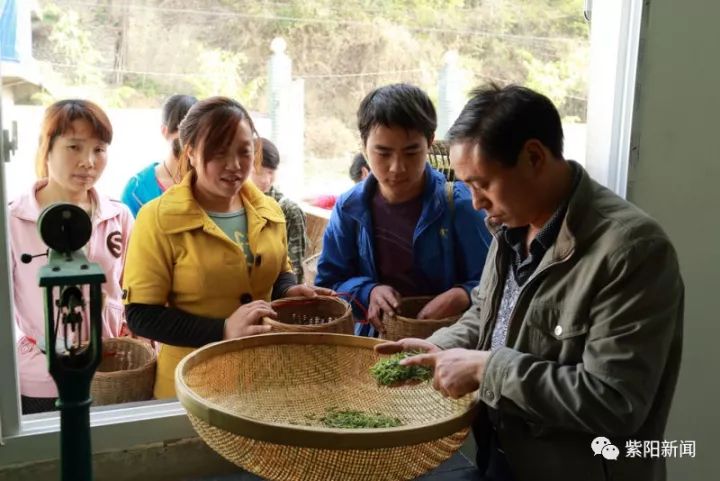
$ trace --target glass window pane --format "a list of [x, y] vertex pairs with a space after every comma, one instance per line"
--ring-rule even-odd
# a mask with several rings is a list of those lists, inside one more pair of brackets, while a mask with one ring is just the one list
[[[317, 250], [327, 212], [306, 203], [337, 195], [353, 185], [348, 172], [353, 156], [362, 149], [355, 118], [359, 102], [371, 89], [391, 82], [411, 82], [429, 93], [439, 114], [439, 139], [460, 111], [471, 88], [488, 82], [524, 84], [549, 96], [559, 108], [565, 128], [565, 156], [584, 162], [589, 29], [583, 14], [583, 0], [486, 1], [358, 0], [343, 2], [324, 0], [244, 1], [146, 1], [81, 2], [70, 0], [39, 0], [35, 10], [22, 9], [17, 31], [20, 37], [18, 81], [11, 90], [3, 89], [3, 109], [18, 126], [18, 150], [5, 166], [7, 199], [27, 198], [42, 203], [37, 194], [36, 156], [45, 108], [58, 100], [77, 97], [94, 101], [106, 112], [115, 134], [107, 151], [107, 166], [93, 185], [101, 196], [119, 200], [129, 180], [148, 167], [157, 193], [178, 181], [177, 165], [172, 156], [172, 135], [163, 134], [163, 103], [174, 93], [202, 98], [222, 94], [237, 99], [249, 110], [260, 135], [275, 141], [281, 160], [275, 180], [276, 188], [303, 205], [308, 213], [309, 255]], [[22, 296], [42, 297], [33, 279], [46, 258], [36, 258], [30, 264], [16, 264], [17, 287], [15, 307], [22, 319], [17, 322], [18, 352], [26, 350], [33, 355], [20, 358], [21, 392], [36, 397], [45, 390], [28, 387], [52, 381], [27, 377], [34, 368], [42, 379], [42, 310]], [[117, 284], [105, 289], [105, 320], [122, 317], [122, 291]], [[43, 252], [41, 242], [17, 235], [12, 254], [16, 257]], [[97, 245], [111, 255], [117, 254], [118, 237], [112, 229]], [[107, 338], [120, 334], [118, 329], [108, 328]]]

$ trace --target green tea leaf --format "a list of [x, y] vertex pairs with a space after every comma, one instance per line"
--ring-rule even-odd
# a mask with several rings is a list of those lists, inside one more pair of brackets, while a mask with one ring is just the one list
[[431, 368], [424, 366], [403, 366], [399, 364], [401, 360], [421, 353], [417, 352], [401, 352], [393, 355], [386, 359], [378, 361], [375, 365], [370, 368], [370, 372], [379, 384], [386, 386], [409, 381], [425, 381], [431, 379], [433, 374]]
[[319, 420], [327, 427], [352, 429], [365, 428], [386, 428], [400, 426], [404, 424], [399, 419], [377, 413], [368, 413], [360, 411], [350, 410], [345, 410], [341, 411], [337, 410], [329, 409], [326, 415]]

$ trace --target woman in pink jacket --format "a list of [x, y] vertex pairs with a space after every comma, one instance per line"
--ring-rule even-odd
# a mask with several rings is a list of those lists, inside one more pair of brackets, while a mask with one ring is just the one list
[[47, 261], [43, 256], [26, 264], [21, 262], [22, 253], [38, 254], [47, 250], [37, 231], [37, 220], [44, 207], [56, 202], [69, 202], [84, 208], [91, 217], [93, 226], [91, 239], [85, 247], [85, 252], [90, 261], [98, 263], [106, 274], [106, 282], [103, 286], [103, 338], [119, 336], [124, 326], [124, 312], [122, 303], [121, 278], [127, 243], [132, 225], [132, 215], [124, 204], [101, 195], [92, 187], [101, 175], [107, 163], [107, 148], [112, 138], [112, 127], [105, 112], [95, 104], [82, 100], [64, 100], [51, 105], [45, 112], [36, 160], [37, 181], [27, 192], [11, 202], [9, 208], [10, 245], [14, 292], [15, 319], [18, 330], [17, 354], [23, 415], [55, 409], [57, 389], [47, 369], [45, 331], [43, 292], [38, 285], [37, 271]]

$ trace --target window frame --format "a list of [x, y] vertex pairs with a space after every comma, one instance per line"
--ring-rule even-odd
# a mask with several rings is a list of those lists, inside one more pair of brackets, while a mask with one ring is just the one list
[[640, 87], [637, 83], [638, 58], [650, 0], [604, 0], [591, 3], [590, 61], [588, 95], [586, 168], [592, 177], [622, 197], [626, 197], [629, 179], [628, 175], [630, 163], [638, 157], [638, 138], [634, 123], [634, 113], [636, 109], [636, 92]]
[[[592, 3], [591, 56], [587, 129], [588, 133], [586, 167], [592, 176], [622, 196], [626, 194], [631, 153], [635, 153], [637, 141], [633, 131], [633, 114], [635, 107], [636, 75], [643, 22], [649, 4], [647, 0], [606, 0]], [[0, 318], [9, 322], [0, 322], [0, 377], [3, 387], [0, 391], [0, 468], [16, 464], [59, 458], [59, 417], [57, 413], [28, 416], [24, 420], [20, 413], [20, 408], [12, 301], [12, 283], [9, 253], [7, 208], [0, 210]], [[196, 436], [183, 409], [177, 401], [165, 402], [160, 401], [93, 409], [90, 416], [93, 452], [127, 449], [135, 446]], [[0, 202], [6, 207], [4, 169], [0, 165]], [[2, 111], [0, 106], [0, 128], [2, 125]]]
[[[184, 410], [177, 401], [171, 401], [118, 407], [114, 406], [110, 409], [94, 408], [91, 412], [90, 417], [92, 448], [93, 453], [128, 449], [142, 445], [166, 442], [172, 440], [197, 437]], [[0, 468], [24, 463], [59, 459], [59, 438], [60, 420], [57, 412], [28, 416], [20, 422], [20, 429], [17, 434], [7, 436], [0, 447]]]

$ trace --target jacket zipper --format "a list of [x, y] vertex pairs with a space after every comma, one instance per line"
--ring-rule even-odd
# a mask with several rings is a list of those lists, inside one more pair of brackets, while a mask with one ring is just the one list
[[[492, 296], [491, 309], [492, 323], [486, 323], [485, 331], [483, 334], [483, 342], [480, 348], [484, 349], [488, 339], [488, 333], [491, 339], [497, 320], [498, 303], [499, 303], [501, 295], [498, 288], [498, 282], [496, 281], [495, 291]], [[503, 253], [501, 251], [500, 241], [496, 238], [496, 242], [498, 242], [498, 249], [495, 258], [495, 270], [496, 280], [500, 278], [500, 257]], [[492, 324], [492, 328], [489, 329], [490, 324]]]

